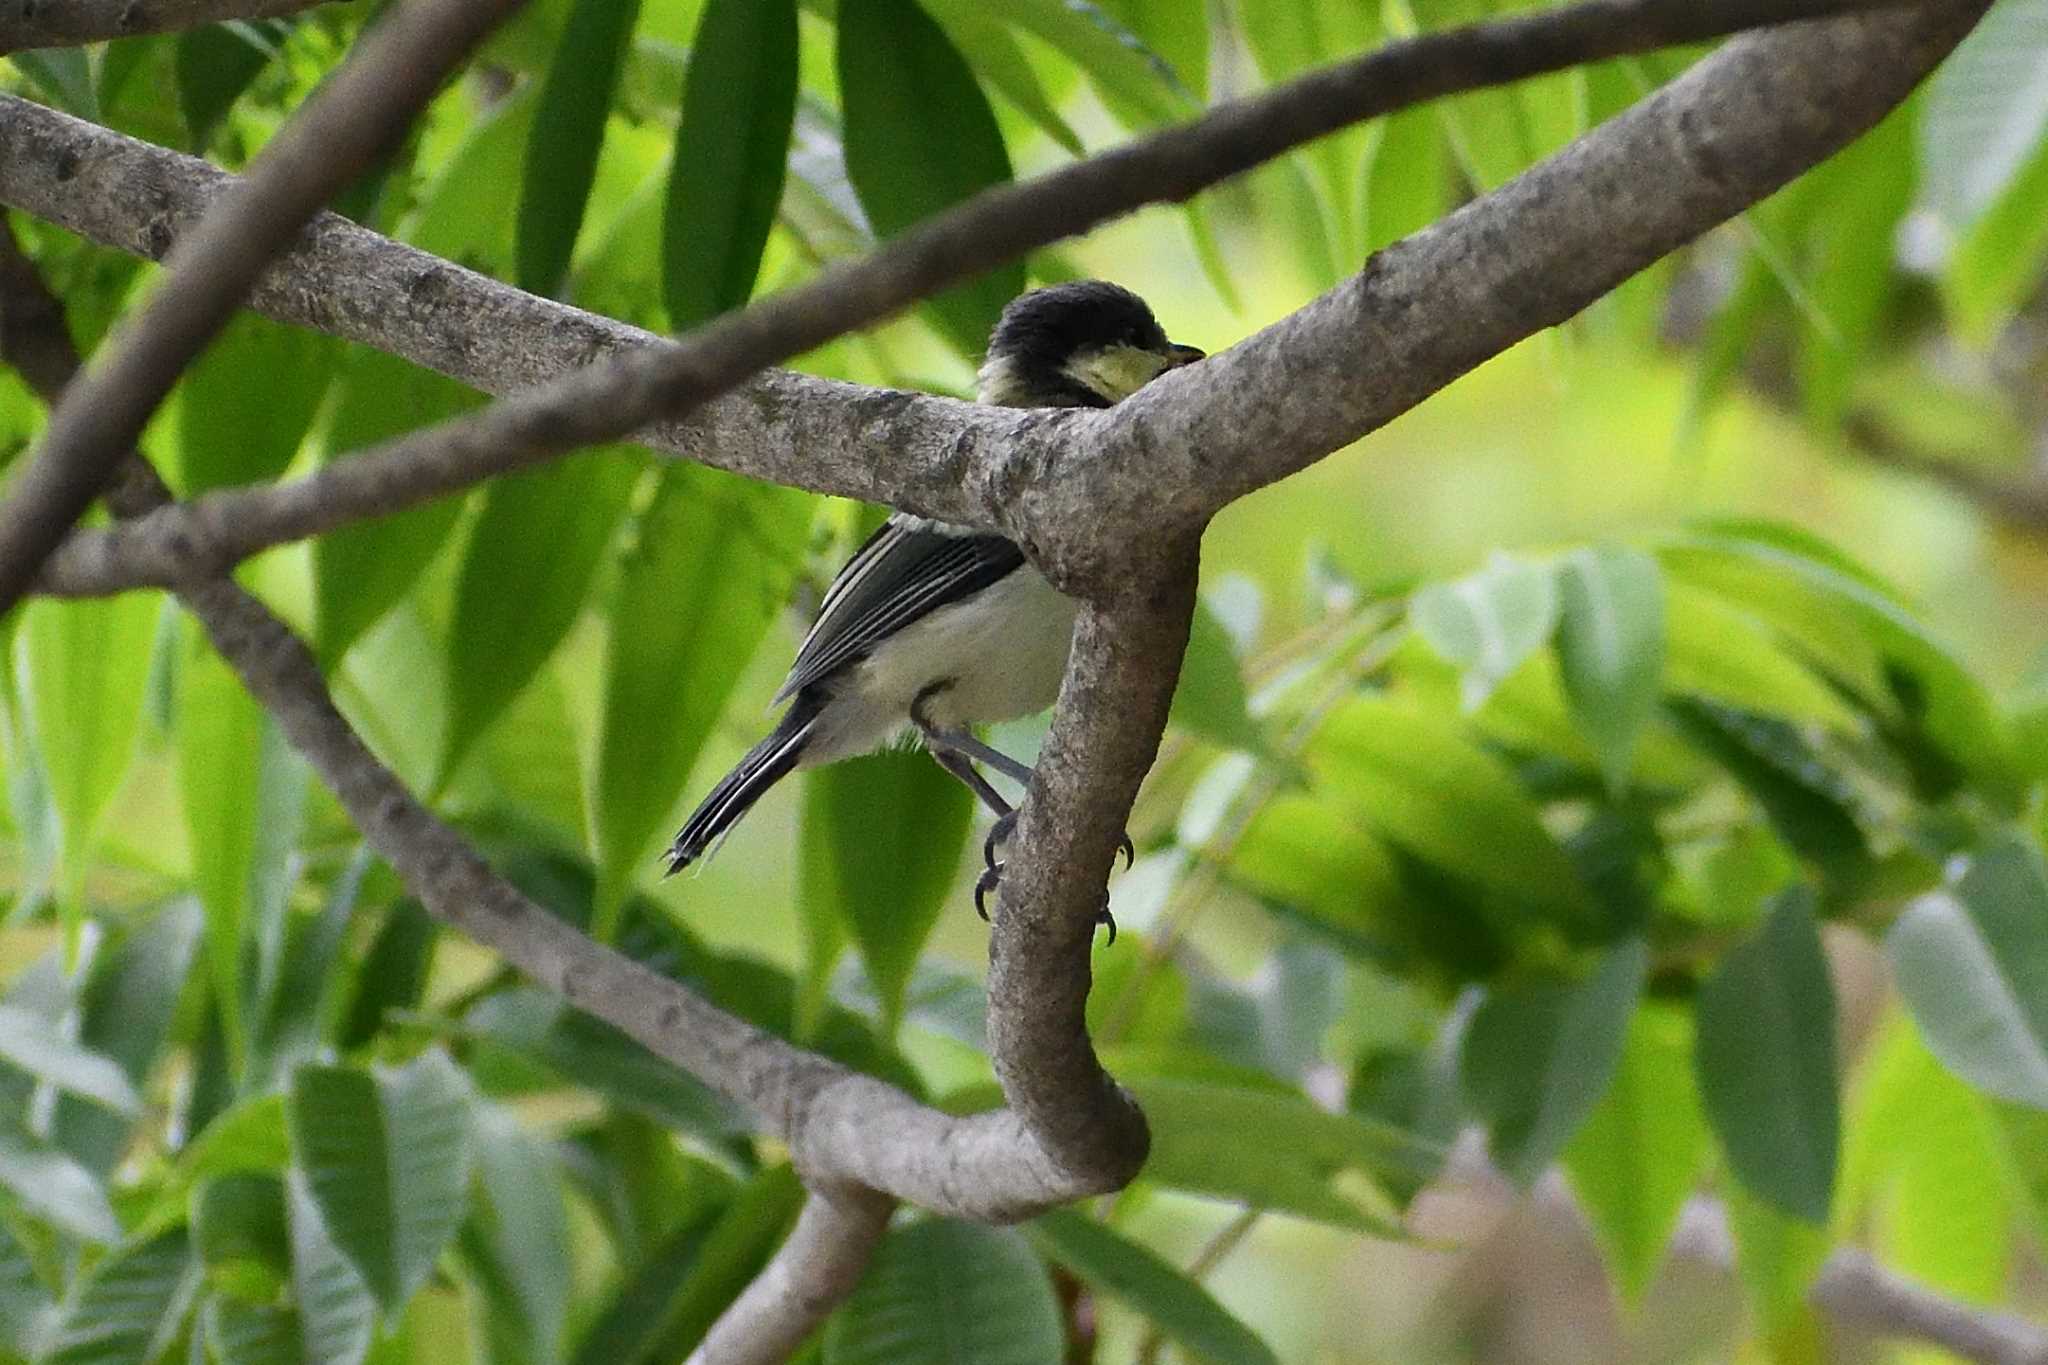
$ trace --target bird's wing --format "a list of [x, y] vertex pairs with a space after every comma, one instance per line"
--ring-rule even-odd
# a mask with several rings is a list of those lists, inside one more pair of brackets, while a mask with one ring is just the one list
[[836, 576], [775, 700], [779, 701], [863, 656], [892, 633], [936, 609], [962, 599], [999, 580], [1025, 563], [1021, 550], [1002, 536], [954, 531], [893, 516], [866, 541]]

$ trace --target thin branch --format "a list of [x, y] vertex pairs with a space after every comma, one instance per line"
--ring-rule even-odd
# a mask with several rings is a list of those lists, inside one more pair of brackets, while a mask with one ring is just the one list
[[0, 12], [0, 55], [25, 49], [76, 45], [152, 33], [180, 31], [215, 22], [281, 17], [311, 8], [327, 0], [15, 0]]
[[1980, 1365], [2048, 1365], [2048, 1332], [2023, 1318], [1951, 1300], [1880, 1266], [1867, 1254], [1852, 1247], [1833, 1253], [1809, 1293], [1809, 1300], [1832, 1319], [1894, 1340], [1913, 1341], [1935, 1346]]
[[[330, 219], [255, 302], [274, 315], [369, 342], [496, 391], [561, 376], [469, 417], [409, 435], [327, 469], [291, 490], [224, 493], [113, 533], [121, 542], [71, 555], [47, 580], [58, 591], [100, 591], [227, 564], [263, 546], [385, 512], [687, 412], [775, 364], [893, 314], [945, 284], [1149, 203], [1179, 200], [1327, 132], [1444, 94], [1808, 15], [1871, 7], [1851, 0], [1594, 0], [1584, 4], [1437, 33], [1396, 43], [1027, 183], [991, 190], [864, 257], [693, 332], [674, 346], [648, 347], [644, 335], [558, 308], [546, 324], [467, 273], [429, 258], [388, 259], [366, 287], [312, 268], [322, 250], [362, 256], [366, 243]], [[1100, 433], [1086, 418], [993, 414], [950, 402], [771, 377], [675, 430], [647, 438], [715, 466], [776, 482], [881, 501], [957, 521], [994, 526], [1050, 550], [1061, 537], [1055, 525], [1027, 525], [1004, 505], [1021, 472]], [[47, 113], [33, 117], [0, 101], [0, 198], [100, 241], [150, 252], [218, 181], [165, 153], [136, 158], [90, 193], [73, 182], [102, 168], [109, 140]], [[422, 345], [422, 312], [459, 291], [469, 306], [425, 323], [433, 341]], [[510, 347], [520, 354], [482, 375], [467, 352]], [[510, 312], [527, 324], [509, 337], [480, 339]], [[1128, 428], [1127, 450], [1161, 436], [1144, 421]], [[640, 343], [581, 373], [563, 374], [625, 343]], [[138, 171], [156, 193], [134, 208]], [[1317, 456], [1357, 436], [1360, 427], [1316, 450]], [[1174, 511], [1199, 512], [1185, 495]]]
[[107, 356], [59, 399], [32, 462], [16, 479], [0, 512], [0, 614], [12, 606], [133, 446], [149, 417], [190, 362], [229, 319], [266, 268], [328, 199], [363, 172], [403, 131], [445, 77], [520, 0], [415, 0], [398, 6], [362, 38], [353, 54], [258, 155], [240, 192], [219, 201], [167, 257], [167, 276], [109, 346]]
[[788, 1358], [854, 1288], [888, 1226], [894, 1202], [865, 1190], [812, 1191], [792, 1232], [772, 1260], [723, 1313], [688, 1360], [687, 1365], [770, 1365]]

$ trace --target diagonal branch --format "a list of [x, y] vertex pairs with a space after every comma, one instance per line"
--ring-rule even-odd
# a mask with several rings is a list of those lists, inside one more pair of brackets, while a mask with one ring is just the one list
[[[1146, 204], [1179, 200], [1318, 136], [1437, 96], [1801, 16], [1870, 8], [1873, 0], [1589, 0], [1579, 5], [1431, 34], [1396, 43], [1026, 183], [990, 190], [868, 255], [690, 333], [676, 346], [636, 346], [582, 372], [563, 373], [645, 336], [570, 310], [514, 305], [515, 293], [427, 257], [386, 258], [356, 297], [330, 295], [348, 279], [311, 268], [321, 253], [365, 256], [369, 237], [329, 219], [317, 228], [297, 278], [289, 263], [256, 302], [272, 314], [387, 348], [499, 392], [558, 376], [480, 413], [403, 437], [327, 469], [267, 502], [268, 489], [223, 493], [113, 533], [121, 542], [68, 557], [48, 581], [71, 591], [104, 591], [125, 580], [116, 561], [145, 558], [154, 581], [238, 559], [263, 545], [378, 514], [691, 411], [763, 369], [894, 313], [951, 282]], [[1087, 418], [992, 414], [956, 404], [771, 376], [654, 440], [717, 467], [791, 485], [891, 503], [930, 515], [1008, 530], [1033, 545], [1054, 533], [1020, 523], [1004, 507], [1017, 462], [1083, 446], [1097, 433]], [[129, 250], [153, 247], [140, 228], [171, 234], [212, 177], [164, 152], [141, 157], [103, 132], [0, 102], [0, 199]], [[419, 344], [421, 307], [459, 292], [493, 322], [517, 315], [510, 353], [465, 311], [460, 337]], [[479, 375], [469, 347], [499, 348], [504, 362]], [[146, 171], [156, 205], [133, 206], [137, 171]], [[97, 194], [75, 182], [97, 174]]]
[[179, 31], [215, 22], [268, 18], [297, 13], [327, 0], [19, 0], [0, 11], [0, 55], [24, 49], [75, 45], [152, 33]]
[[107, 482], [177, 378], [234, 313], [263, 271], [328, 199], [364, 171], [404, 129], [452, 69], [520, 0], [419, 0], [398, 6], [362, 38], [354, 53], [272, 140], [257, 159], [239, 193], [222, 198], [169, 254], [166, 279], [110, 344], [105, 358], [59, 399], [30, 465], [17, 478], [0, 510], [0, 613], [4, 613], [34, 581], [44, 562]]

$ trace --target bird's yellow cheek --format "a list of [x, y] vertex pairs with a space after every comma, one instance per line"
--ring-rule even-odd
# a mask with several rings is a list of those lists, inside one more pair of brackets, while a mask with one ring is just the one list
[[1128, 397], [1168, 368], [1168, 358], [1147, 349], [1127, 346], [1112, 346], [1075, 356], [1064, 368], [1069, 377], [1114, 403]]

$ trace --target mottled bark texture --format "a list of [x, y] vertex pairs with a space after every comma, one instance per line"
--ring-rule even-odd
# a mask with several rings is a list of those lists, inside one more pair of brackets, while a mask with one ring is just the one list
[[279, 17], [309, 9], [326, 0], [0, 0], [0, 55], [25, 49], [66, 46], [154, 33], [179, 31], [215, 22]]

